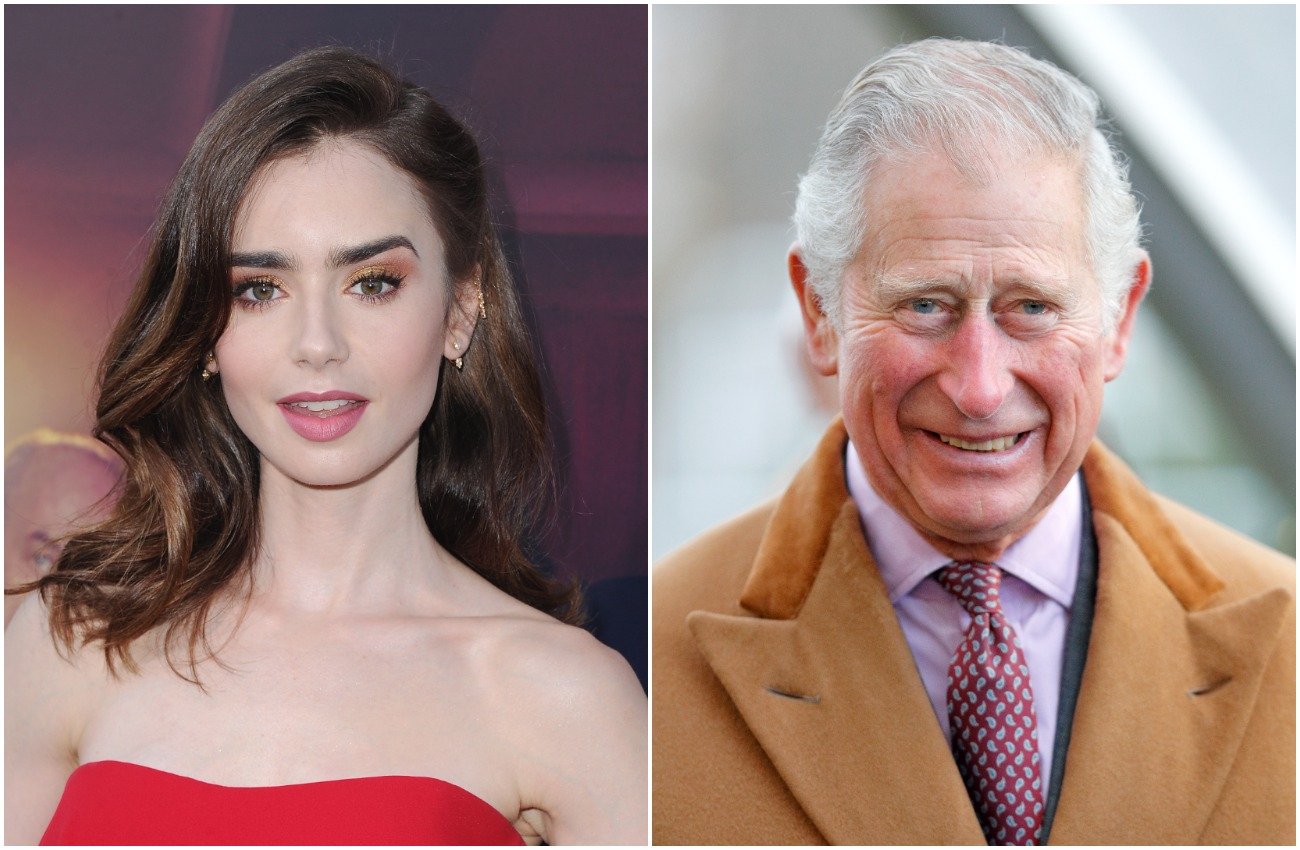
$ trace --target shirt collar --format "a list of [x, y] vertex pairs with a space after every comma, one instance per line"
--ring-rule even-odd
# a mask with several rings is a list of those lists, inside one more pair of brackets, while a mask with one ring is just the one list
[[[857, 506], [867, 541], [893, 603], [910, 593], [928, 576], [952, 560], [936, 549], [897, 511], [876, 492], [869, 481], [851, 440], [846, 447], [845, 465], [848, 490]], [[1082, 493], [1077, 472], [1038, 522], [1022, 537], [1009, 546], [997, 562], [1000, 567], [1068, 609], [1072, 606], [1074, 589], [1078, 572], [1082, 530]]]

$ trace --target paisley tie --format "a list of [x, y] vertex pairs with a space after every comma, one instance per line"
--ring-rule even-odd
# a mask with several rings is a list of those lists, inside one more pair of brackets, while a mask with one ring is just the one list
[[949, 667], [947, 705], [955, 759], [989, 845], [1036, 845], [1040, 843], [1045, 795], [1041, 784], [1035, 710], [1028, 669], [1020, 643], [1004, 614], [998, 597], [1002, 573], [996, 565], [976, 562], [952, 563], [934, 573], [943, 588], [955, 596], [972, 619]]

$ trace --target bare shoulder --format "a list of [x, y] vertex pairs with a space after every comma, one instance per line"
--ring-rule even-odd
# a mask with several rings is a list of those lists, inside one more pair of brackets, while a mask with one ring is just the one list
[[631, 669], [619, 653], [605, 646], [584, 629], [566, 624], [530, 608], [527, 614], [494, 618], [495, 634], [489, 653], [492, 661], [488, 665], [489, 686], [499, 694], [526, 695], [532, 699], [534, 710], [554, 703], [557, 707], [571, 706], [590, 701], [601, 701], [616, 695], [641, 694], [640, 687]]
[[108, 670], [97, 650], [88, 647], [62, 653], [50, 632], [47, 609], [39, 596], [31, 595], [20, 605], [5, 632], [5, 843], [35, 844], [52, 815], [67, 778], [77, 764], [80, 735], [96, 703], [109, 686]]
[[639, 683], [621, 655], [605, 646], [582, 628], [571, 626], [505, 593], [474, 574], [459, 601], [467, 659], [482, 687], [494, 697], [524, 695], [541, 702], [570, 699], [583, 693], [625, 689], [628, 683], [640, 694]]
[[45, 713], [65, 717], [87, 708], [90, 701], [109, 684], [109, 673], [102, 654], [96, 647], [74, 645], [71, 649], [60, 647], [51, 631], [48, 608], [37, 594], [31, 594], [22, 602], [5, 631], [5, 647], [6, 715], [10, 704], [20, 705], [33, 700], [40, 700]]
[[542, 615], [500, 618], [488, 651], [479, 659], [485, 672], [484, 688], [492, 694], [495, 733], [513, 755], [523, 821], [551, 844], [645, 844], [647, 832], [647, 701], [637, 678], [623, 657], [581, 629]]
[[438, 619], [438, 634], [457, 635], [455, 663], [471, 684], [478, 721], [493, 749], [507, 762], [520, 812], [516, 828], [551, 844], [645, 844], [648, 835], [647, 808], [648, 749], [647, 700], [638, 680], [622, 656], [582, 629], [560, 622], [480, 580], [467, 584], [456, 617]]

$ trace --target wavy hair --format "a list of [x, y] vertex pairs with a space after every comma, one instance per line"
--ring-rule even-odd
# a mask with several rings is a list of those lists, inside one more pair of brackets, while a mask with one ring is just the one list
[[[581, 618], [578, 588], [552, 580], [531, 561], [521, 544], [538, 530], [555, 495], [543, 398], [531, 342], [490, 210], [482, 158], [471, 132], [423, 89], [396, 76], [378, 62], [343, 47], [309, 50], [255, 78], [229, 98], [204, 125], [165, 198], [143, 269], [101, 362], [95, 434], [122, 457], [126, 470], [114, 511], [103, 523], [69, 538], [52, 572], [16, 592], [38, 589], [49, 607], [52, 633], [65, 648], [98, 640], [110, 668], [136, 669], [129, 650], [133, 641], [162, 626], [167, 661], [179, 675], [196, 682], [200, 648], [214, 658], [205, 628], [219, 594], [247, 582], [259, 541], [259, 455], [235, 424], [217, 381], [203, 382], [198, 369], [226, 326], [232, 308], [229, 275], [233, 220], [253, 178], [270, 162], [308, 150], [325, 139], [342, 138], [370, 146], [420, 186], [445, 249], [449, 287], [471, 286], [477, 272], [487, 308], [461, 372], [442, 360], [438, 394], [419, 431], [416, 487], [426, 526], [445, 548], [503, 592], [571, 623]], [[173, 649], [182, 642], [188, 649], [188, 676], [179, 668]]]
[[1128, 181], [1126, 161], [1104, 133], [1099, 100], [1094, 91], [1068, 73], [1017, 48], [993, 43], [932, 38], [896, 47], [863, 69], [847, 88], [829, 117], [806, 174], [801, 177], [793, 220], [812, 286], [827, 316], [839, 327], [841, 277], [862, 243], [871, 211], [863, 209], [864, 188], [889, 158], [939, 148], [962, 174], [981, 180], [996, 152], [1011, 152], [1065, 157], [1080, 165], [1086, 205], [1086, 249], [1102, 291], [1104, 331], [1110, 332], [1121, 311], [1141, 244], [1139, 206]]

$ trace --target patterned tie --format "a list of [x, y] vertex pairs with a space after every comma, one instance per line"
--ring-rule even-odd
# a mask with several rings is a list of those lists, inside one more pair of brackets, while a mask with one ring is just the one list
[[995, 565], [977, 562], [951, 563], [934, 574], [941, 585], [956, 597], [972, 619], [949, 667], [947, 698], [953, 753], [989, 845], [1039, 845], [1045, 799], [1041, 785], [1035, 711], [1028, 669], [1018, 637], [1006, 619], [999, 600], [1001, 570]]

